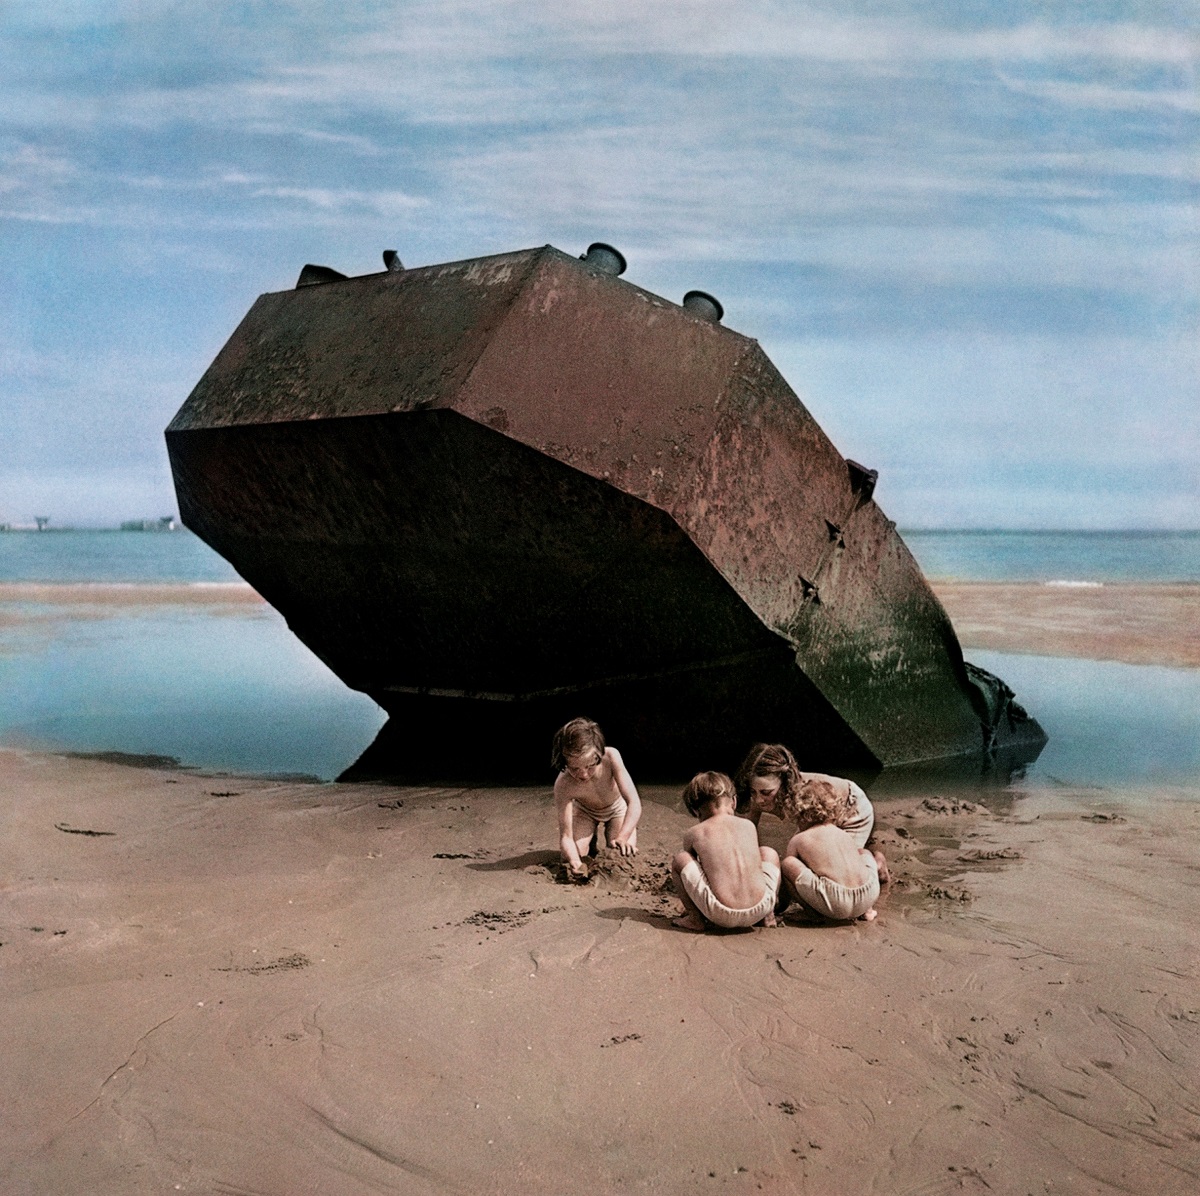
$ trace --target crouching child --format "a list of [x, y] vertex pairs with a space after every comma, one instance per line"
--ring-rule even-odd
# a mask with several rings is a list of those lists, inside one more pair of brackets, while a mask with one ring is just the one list
[[831, 790], [813, 789], [796, 798], [795, 815], [801, 830], [790, 839], [782, 865], [787, 897], [793, 896], [810, 910], [829, 920], [876, 919], [874, 905], [880, 894], [882, 884], [891, 879], [884, 854], [860, 847], [853, 836], [836, 823], [845, 802]]
[[722, 773], [708, 772], [696, 775], [683, 792], [685, 807], [701, 821], [685, 833], [683, 848], [672, 860], [672, 880], [685, 909], [683, 916], [674, 920], [675, 926], [692, 931], [703, 931], [709, 923], [722, 928], [744, 928], [760, 924], [770, 927], [776, 926], [775, 909], [781, 878], [779, 856], [772, 848], [759, 846], [756, 827], [749, 820], [736, 816], [736, 791], [731, 779]]

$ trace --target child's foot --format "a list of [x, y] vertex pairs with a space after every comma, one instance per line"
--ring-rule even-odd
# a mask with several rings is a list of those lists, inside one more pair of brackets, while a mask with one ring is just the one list
[[701, 932], [706, 928], [703, 919], [693, 914], [687, 914], [672, 919], [672, 924], [677, 928], [692, 932]]
[[862, 914], [863, 920], [870, 922], [876, 919], [878, 915], [876, 909], [872, 908]]
[[873, 855], [877, 864], [878, 873], [881, 884], [887, 884], [891, 881], [890, 870], [886, 858], [881, 851], [875, 850]]
[[762, 921], [761, 925], [767, 928], [776, 928], [780, 926], [780, 922], [776, 917], [774, 913], [769, 913]]

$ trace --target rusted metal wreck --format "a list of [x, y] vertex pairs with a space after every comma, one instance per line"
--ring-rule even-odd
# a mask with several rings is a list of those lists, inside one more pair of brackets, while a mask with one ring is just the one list
[[165, 431], [183, 520], [285, 616], [292, 631], [348, 685], [371, 695], [391, 719], [350, 775], [422, 778], [542, 776], [553, 728], [581, 712], [598, 719], [641, 777], [683, 777], [702, 767], [731, 768], [753, 740], [788, 742], [806, 767], [861, 772], [936, 760], [984, 761], [1000, 752], [1034, 757], [1046, 738], [998, 679], [965, 663], [951, 624], [894, 527], [873, 500], [874, 473], [842, 457], [755, 341], [722, 326], [719, 303], [695, 291], [679, 305], [623, 281], [620, 253], [598, 245], [580, 260], [550, 246], [405, 271], [393, 253], [384, 272], [349, 279], [323, 267], [305, 267], [295, 290], [261, 295]]

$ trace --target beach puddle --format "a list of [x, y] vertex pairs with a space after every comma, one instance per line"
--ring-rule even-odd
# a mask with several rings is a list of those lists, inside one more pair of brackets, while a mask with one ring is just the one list
[[1039, 786], [1119, 786], [1131, 783], [1189, 782], [1200, 778], [1200, 670], [1124, 664], [1119, 662], [981, 652], [970, 652], [972, 661], [1003, 676], [1045, 728], [1050, 740], [1037, 759], [1018, 778], [1023, 784]]
[[[386, 720], [371, 699], [346, 687], [291, 635], [281, 617], [239, 582], [203, 586], [47, 586], [21, 582], [0, 589], [0, 744], [46, 750], [176, 757], [182, 767], [334, 778], [360, 755]], [[1133, 783], [1186, 783], [1200, 778], [1200, 670], [972, 650], [970, 659], [1004, 677], [1049, 734], [1049, 743], [1032, 764], [986, 772], [977, 764], [952, 777], [944, 770], [900, 771], [865, 781], [874, 801], [934, 792], [968, 798], [1001, 813], [1011, 805], [1010, 786], [1118, 786]], [[680, 786], [647, 786], [642, 796], [650, 803], [677, 807]], [[55, 591], [57, 601], [33, 601], [35, 590]], [[108, 595], [99, 605], [92, 590]]]
[[0, 637], [0, 744], [38, 750], [81, 753], [104, 758], [171, 758], [181, 768], [330, 780], [364, 749], [385, 719], [382, 711], [368, 698], [347, 688], [295, 639], [275, 612], [258, 602], [238, 605], [113, 607], [97, 618], [20, 619], [20, 605], [4, 607], [10, 618]]

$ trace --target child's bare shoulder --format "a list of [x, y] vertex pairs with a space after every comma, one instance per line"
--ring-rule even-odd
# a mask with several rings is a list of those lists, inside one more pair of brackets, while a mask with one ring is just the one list
[[797, 830], [791, 838], [791, 844], [799, 846], [806, 845], [817, 845], [826, 840], [826, 831], [838, 829], [830, 823], [820, 823]]
[[698, 824], [694, 829], [703, 841], [714, 847], [732, 847], [741, 843], [749, 833], [757, 843], [757, 836], [752, 824], [735, 816], [710, 818]]

